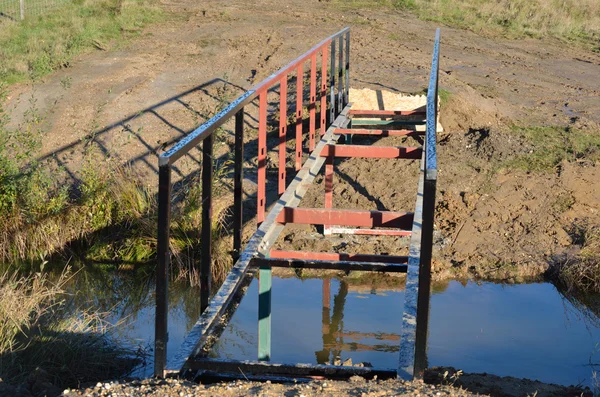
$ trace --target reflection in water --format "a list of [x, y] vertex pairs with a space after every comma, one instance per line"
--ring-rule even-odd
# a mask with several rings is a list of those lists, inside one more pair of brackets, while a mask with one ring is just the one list
[[[342, 359], [342, 351], [374, 351], [394, 353], [399, 351], [399, 344], [400, 338], [399, 334], [393, 333], [390, 334], [378, 332], [345, 331], [343, 322], [344, 314], [344, 309], [348, 292], [348, 283], [344, 279], [340, 280], [338, 291], [334, 297], [333, 315], [330, 317], [330, 297], [331, 279], [324, 279], [322, 290], [323, 295], [322, 302], [322, 333], [323, 349], [315, 352], [317, 364], [326, 364], [339, 365], [343, 364]], [[366, 339], [374, 339], [379, 341], [383, 340], [395, 342], [391, 344], [380, 343], [372, 344], [360, 343]], [[376, 295], [376, 289], [372, 288], [371, 293]], [[344, 338], [351, 340], [351, 342], [346, 342]]]
[[[553, 383], [590, 385], [594, 364], [600, 362], [600, 327], [598, 299], [562, 294], [550, 283], [511, 285], [452, 281], [432, 288], [428, 350], [428, 358], [430, 366], [453, 366], [466, 372], [486, 372], [502, 376], [523, 377]], [[396, 368], [398, 360], [399, 335], [404, 294], [404, 279], [386, 280], [361, 278], [303, 279], [274, 277], [272, 293], [272, 362], [342, 364], [350, 358], [355, 363], [369, 363], [376, 367]], [[109, 320], [114, 323], [123, 321], [115, 330], [115, 336], [126, 343], [151, 349], [154, 335], [154, 288], [152, 275], [130, 272], [82, 272], [76, 274], [70, 287], [74, 298], [68, 303], [74, 310], [91, 307], [112, 313]], [[223, 358], [257, 360], [258, 347], [258, 281], [254, 280], [222, 336], [210, 355]], [[170, 357], [176, 354], [187, 333], [200, 315], [199, 290], [174, 282], [170, 287], [169, 335], [168, 352]], [[152, 375], [151, 360], [149, 356], [148, 366], [140, 368], [136, 376]]]

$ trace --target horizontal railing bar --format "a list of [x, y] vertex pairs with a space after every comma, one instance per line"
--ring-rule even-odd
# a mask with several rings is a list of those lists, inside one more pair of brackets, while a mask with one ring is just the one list
[[406, 116], [426, 116], [426, 110], [362, 110], [356, 109], [350, 111], [350, 115], [354, 118], [371, 117], [383, 117]]
[[408, 256], [398, 256], [369, 254], [356, 254], [328, 252], [291, 251], [281, 250], [270, 250], [270, 258], [285, 259], [317, 260], [324, 261], [338, 261], [361, 262], [385, 263], [392, 264], [406, 264], [408, 260]]
[[378, 146], [356, 145], [327, 145], [323, 150], [320, 155], [324, 157], [332, 156], [336, 157], [355, 158], [378, 158], [411, 159], [421, 159], [422, 147], [394, 147]]
[[277, 222], [282, 223], [307, 224], [316, 225], [335, 225], [365, 227], [389, 227], [409, 229], [413, 221], [413, 214], [388, 211], [364, 210], [353, 210], [318, 208], [303, 208], [285, 207], [277, 218]]
[[196, 358], [190, 360], [188, 364], [190, 369], [199, 370], [207, 370], [219, 372], [240, 373], [256, 375], [264, 374], [275, 375], [289, 375], [290, 377], [299, 376], [321, 376], [327, 378], [348, 378], [356, 375], [368, 378], [389, 379], [397, 376], [396, 370], [368, 367], [338, 366], [303, 364], [286, 364], [236, 360], [208, 358]]
[[410, 230], [404, 230], [382, 229], [362, 229], [350, 228], [336, 227], [332, 227], [327, 230], [327, 234], [342, 234], [365, 235], [376, 235], [399, 236], [410, 236], [413, 232]]
[[365, 120], [360, 119], [356, 120], [353, 120], [352, 124], [353, 128], [355, 126], [363, 127], [364, 126], [396, 126], [425, 125], [427, 121], [415, 120]]
[[159, 166], [167, 164], [172, 164], [189, 151], [226, 122], [231, 117], [246, 105], [256, 98], [262, 91], [266, 90], [279, 81], [280, 77], [288, 73], [300, 64], [310, 58], [313, 53], [328, 45], [333, 40], [349, 31], [349, 26], [322, 41], [313, 47], [307, 52], [252, 88], [235, 100], [209, 120], [190, 133], [170, 149], [159, 156]]
[[432, 67], [427, 95], [427, 110], [426, 142], [425, 171], [425, 177], [428, 181], [437, 179], [437, 151], [436, 144], [438, 97], [439, 56], [440, 36], [440, 31], [439, 27], [436, 31], [432, 61]]
[[364, 129], [336, 129], [333, 134], [338, 134], [345, 135], [349, 134], [354, 135], [366, 135], [381, 136], [385, 137], [390, 136], [420, 136], [425, 135], [425, 131], [407, 130], [408, 129], [398, 130], [386, 130]]

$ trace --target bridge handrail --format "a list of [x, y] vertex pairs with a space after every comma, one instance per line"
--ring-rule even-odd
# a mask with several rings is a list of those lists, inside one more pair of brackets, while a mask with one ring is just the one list
[[438, 88], [439, 64], [440, 28], [436, 30], [434, 47], [432, 59], [432, 65], [427, 95], [426, 119], [425, 160], [425, 180], [437, 180], [437, 141], [436, 137], [437, 129], [438, 107]]

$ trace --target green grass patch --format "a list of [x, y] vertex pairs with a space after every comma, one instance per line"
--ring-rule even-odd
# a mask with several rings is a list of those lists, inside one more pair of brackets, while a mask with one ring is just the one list
[[165, 14], [154, 0], [73, 0], [42, 15], [4, 26], [0, 31], [0, 81], [9, 84], [30, 79], [37, 79], [60, 68], [68, 66], [70, 62], [76, 55], [94, 48], [105, 49], [112, 43], [119, 42], [137, 35], [150, 23], [160, 20]]
[[546, 172], [554, 170], [557, 165], [564, 160], [569, 161], [588, 161], [595, 162], [600, 161], [600, 132], [590, 132], [568, 127], [551, 126], [547, 127], [524, 127], [512, 126], [512, 132], [521, 136], [532, 145], [531, 151], [507, 162], [506, 166], [527, 171], [535, 171]]

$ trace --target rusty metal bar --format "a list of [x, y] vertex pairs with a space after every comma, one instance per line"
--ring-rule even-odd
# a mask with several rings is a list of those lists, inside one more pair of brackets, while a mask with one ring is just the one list
[[309, 151], [313, 152], [315, 144], [316, 118], [316, 94], [317, 78], [316, 52], [311, 59], [310, 91], [309, 106]]
[[244, 110], [243, 108], [235, 114], [235, 131], [234, 164], [234, 201], [233, 224], [233, 255], [234, 261], [238, 259], [241, 252], [243, 221], [243, 174], [244, 152]]
[[[332, 154], [326, 158], [325, 175], [325, 194], [324, 207], [329, 209], [333, 208], [333, 198], [334, 164], [335, 158]], [[324, 229], [324, 235], [330, 235], [330, 226], [325, 224]]]
[[336, 106], [335, 85], [335, 81], [336, 69], [335, 65], [336, 61], [335, 55], [336, 49], [336, 43], [335, 39], [331, 41], [330, 62], [330, 104], [329, 102], [330, 108], [330, 120], [334, 120], [336, 117]]
[[301, 208], [285, 207], [277, 218], [277, 222], [282, 223], [307, 224], [316, 225], [338, 225], [362, 227], [387, 227], [409, 229], [413, 220], [413, 214], [409, 213], [393, 212], [389, 211], [363, 210], [320, 209], [316, 208]]
[[303, 113], [303, 66], [304, 65], [300, 64], [297, 69], [296, 90], [296, 138], [295, 161], [295, 168], [297, 172], [302, 166], [302, 154], [303, 150], [302, 147]]
[[258, 163], [258, 175], [257, 198], [257, 222], [259, 226], [264, 221], [266, 204], [266, 166], [267, 122], [267, 92], [265, 91], [259, 95], [259, 119], [258, 142], [258, 155], [257, 159]]
[[287, 153], [286, 143], [287, 131], [287, 85], [288, 76], [284, 75], [280, 82], [280, 105], [279, 140], [279, 169], [278, 190], [278, 194], [284, 194], [286, 187], [286, 175]]
[[320, 124], [321, 136], [323, 136], [328, 128], [327, 121], [327, 69], [328, 47], [324, 46], [322, 50], [321, 67], [321, 94], [320, 117]]
[[350, 115], [354, 118], [362, 118], [385, 117], [413, 116], [426, 116], [426, 111], [414, 110], [364, 110], [354, 109], [350, 111]]
[[329, 156], [352, 158], [374, 158], [417, 159], [421, 158], [422, 149], [419, 147], [394, 147], [374, 146], [352, 145], [326, 145], [320, 155], [324, 157], [331, 157]]
[[[334, 266], [345, 266], [335, 262], [358, 263], [385, 264], [407, 264], [408, 260], [408, 256], [395, 256], [387, 255], [365, 254], [333, 253], [298, 251], [272, 250], [270, 252], [269, 258], [265, 258], [265, 262], [261, 260], [257, 263], [270, 263], [270, 259], [280, 259], [304, 261], [327, 261], [332, 268], [337, 268]], [[277, 265], [270, 265], [275, 267]], [[310, 266], [303, 266], [308, 268]]]
[[400, 130], [382, 130], [360, 129], [336, 129], [333, 134], [352, 135], [369, 135], [386, 137], [389, 136], [418, 136], [425, 135], [425, 131], [407, 130], [408, 129]]
[[425, 125], [426, 123], [425, 121], [417, 120], [399, 120], [395, 119], [389, 120], [382, 120], [360, 119], [356, 119], [358, 120], [353, 120], [352, 125], [354, 127], [368, 127], [366, 126], [382, 127], [410, 126]]
[[213, 187], [212, 185], [213, 177], [213, 145], [214, 135], [209, 135], [203, 142], [202, 175], [202, 228], [201, 232], [202, 240], [201, 266], [200, 273], [200, 300], [201, 312], [205, 310], [208, 305], [211, 293], [212, 271], [212, 196]]
[[158, 236], [157, 255], [156, 286], [155, 333], [154, 376], [163, 378], [167, 357], [168, 327], [168, 280], [170, 259], [169, 238], [171, 211], [171, 166], [167, 164], [159, 167], [159, 183], [158, 194], [159, 198], [158, 207]]

